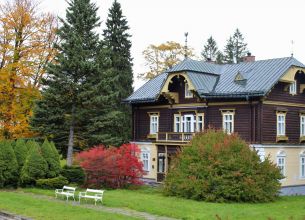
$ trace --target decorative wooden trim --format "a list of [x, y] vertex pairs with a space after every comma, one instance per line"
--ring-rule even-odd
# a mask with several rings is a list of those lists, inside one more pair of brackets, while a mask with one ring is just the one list
[[294, 79], [297, 72], [299, 72], [299, 71], [304, 73], [305, 72], [305, 68], [293, 66], [289, 68], [282, 76], [279, 81], [281, 82], [292, 83], [294, 82]]
[[148, 112], [146, 113], [150, 116], [152, 115], [156, 115], [160, 116], [160, 112]]
[[290, 139], [288, 137], [284, 135], [281, 135], [276, 137], [276, 142], [283, 141], [287, 141]]
[[303, 93], [305, 88], [305, 84], [300, 84], [299, 87], [299, 92], [302, 93]]
[[253, 104], [257, 104], [260, 102], [256, 101], [251, 102], [249, 101], [241, 101], [239, 102], [220, 102], [208, 103], [208, 106], [216, 106], [231, 105], [240, 105]]
[[280, 106], [278, 105], [283, 106], [296, 107], [300, 107], [305, 108], [305, 104], [293, 103], [287, 102], [271, 101], [263, 101], [263, 104], [269, 105], [273, 105], [277, 106], [275, 105]]
[[177, 73], [174, 73], [168, 76], [161, 90], [161, 94], [164, 93], [170, 92], [168, 90], [168, 88], [169, 84], [175, 76], [183, 76], [188, 83], [189, 84], [189, 88], [190, 92], [191, 90], [195, 91], [195, 88], [191, 81], [186, 73], [187, 72], [181, 72]]
[[222, 114], [231, 113], [231, 114], [235, 114], [235, 108], [225, 108], [223, 109], [219, 109], [219, 112], [220, 110]]
[[178, 108], [194, 108], [203, 107], [207, 107], [206, 103], [191, 103], [189, 104], [181, 104], [165, 105], [149, 106], [142, 106], [138, 108], [141, 109], [154, 109], [167, 108], [171, 109]]
[[304, 142], [305, 140], [305, 136], [300, 136], [299, 141], [300, 139], [300, 143]]
[[158, 134], [149, 134], [148, 133], [147, 138], [152, 139], [156, 139], [157, 135]]

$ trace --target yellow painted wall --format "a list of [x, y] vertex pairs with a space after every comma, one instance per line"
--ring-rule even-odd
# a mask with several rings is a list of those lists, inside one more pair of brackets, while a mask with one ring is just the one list
[[269, 147], [269, 148], [265, 146], [265, 156], [270, 155], [270, 159], [276, 164], [277, 155], [280, 150], [282, 150], [286, 153], [285, 164], [285, 174], [286, 178], [281, 181], [282, 182], [282, 186], [299, 185], [305, 185], [305, 179], [301, 179], [300, 176], [300, 153], [305, 150], [305, 146], [303, 147], [285, 147], [273, 148]]

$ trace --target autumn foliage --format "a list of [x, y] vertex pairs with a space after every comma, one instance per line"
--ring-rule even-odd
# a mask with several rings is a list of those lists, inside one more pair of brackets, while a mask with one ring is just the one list
[[143, 164], [139, 160], [137, 156], [140, 152], [139, 148], [134, 144], [125, 144], [118, 148], [113, 147], [107, 148], [101, 145], [93, 148], [87, 151], [83, 151], [77, 155], [77, 159], [84, 170], [86, 174], [86, 185], [90, 186], [99, 187], [122, 188], [126, 187], [130, 185], [138, 185], [142, 184], [140, 179], [143, 174]]
[[235, 134], [229, 135], [223, 133], [222, 131], [209, 130], [204, 133], [197, 134], [189, 145], [185, 147], [173, 162], [165, 181], [164, 194], [182, 197], [191, 199], [218, 202], [232, 201], [237, 202], [264, 202], [273, 201], [278, 195], [281, 185], [279, 179], [283, 178], [277, 166], [267, 158], [262, 162], [256, 152], [250, 149], [248, 145]]

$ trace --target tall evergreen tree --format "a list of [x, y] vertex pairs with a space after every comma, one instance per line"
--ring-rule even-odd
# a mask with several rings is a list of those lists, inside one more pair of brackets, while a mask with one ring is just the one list
[[0, 188], [7, 186], [15, 186], [15, 188], [18, 184], [18, 163], [14, 152], [10, 141], [5, 140], [1, 140], [3, 141], [0, 141]]
[[216, 41], [212, 38], [214, 37], [210, 36], [207, 41], [201, 54], [205, 61], [216, 61], [218, 53], [219, 52], [218, 47]]
[[57, 55], [55, 64], [51, 64], [48, 69], [48, 79], [43, 81], [44, 87], [42, 94], [42, 98], [37, 104], [32, 122], [32, 126], [43, 135], [52, 138], [55, 143], [65, 151], [68, 143], [67, 156], [67, 165], [72, 166], [73, 151], [74, 145], [82, 145], [84, 138], [84, 132], [81, 118], [84, 100], [82, 100], [82, 92], [85, 88], [84, 84], [89, 76], [96, 72], [95, 60], [99, 41], [99, 37], [95, 30], [100, 24], [96, 5], [88, 0], [70, 0], [66, 12], [66, 20], [60, 19], [63, 25], [58, 31], [58, 35], [61, 40], [57, 47], [59, 51]]
[[14, 149], [14, 150], [16, 157], [18, 163], [19, 169], [18, 168], [19, 172], [20, 172], [24, 164], [26, 157], [27, 157], [28, 149], [26, 145], [26, 142], [22, 139], [18, 139], [15, 144]]
[[53, 178], [59, 175], [61, 167], [60, 166], [60, 161], [52, 147], [50, 143], [46, 138], [44, 141], [44, 142], [41, 147], [41, 151], [42, 155], [46, 161], [48, 166], [48, 171], [47, 169], [46, 177], [51, 178]]
[[[100, 89], [104, 90], [104, 97], [102, 98], [98, 97], [100, 102], [108, 101], [109, 105], [104, 109], [102, 114], [96, 114], [97, 119], [92, 126], [90, 131], [96, 143], [102, 143], [108, 145], [119, 145], [129, 140], [131, 131], [131, 110], [129, 106], [122, 104], [122, 100], [130, 95], [133, 91], [132, 84], [133, 84], [132, 61], [130, 50], [131, 45], [128, 22], [122, 13], [121, 5], [115, 0], [109, 11], [108, 17], [106, 23], [106, 28], [103, 33], [104, 39], [102, 43], [103, 50], [102, 48], [99, 58], [100, 67], [103, 72], [102, 76], [103, 78], [100, 84]], [[107, 63], [106, 67], [105, 65], [100, 63]]]
[[247, 43], [244, 42], [244, 38], [242, 34], [239, 30], [240, 29], [236, 29], [234, 34], [227, 40], [227, 43], [224, 50], [224, 58], [226, 63], [237, 63], [241, 62], [243, 57], [247, 54], [248, 50], [247, 49]]

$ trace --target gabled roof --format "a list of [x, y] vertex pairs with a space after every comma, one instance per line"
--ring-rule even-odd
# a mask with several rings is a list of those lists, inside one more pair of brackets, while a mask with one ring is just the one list
[[[305, 65], [292, 57], [287, 57], [283, 58], [280, 58], [250, 62], [244, 62], [237, 64], [226, 64], [222, 65], [201, 61], [197, 61], [190, 59], [186, 59], [173, 67], [173, 68], [149, 81], [136, 91], [124, 101], [133, 103], [142, 102], [154, 102], [158, 97], [166, 79], [171, 74], [179, 72], [185, 72], [188, 76], [195, 88], [197, 92], [202, 98], [221, 97], [234, 97], [257, 96], [263, 96], [267, 94], [286, 72], [290, 68], [294, 66], [298, 67], [305, 68]], [[245, 80], [244, 83], [240, 83], [235, 80], [237, 73], [241, 73]]]

